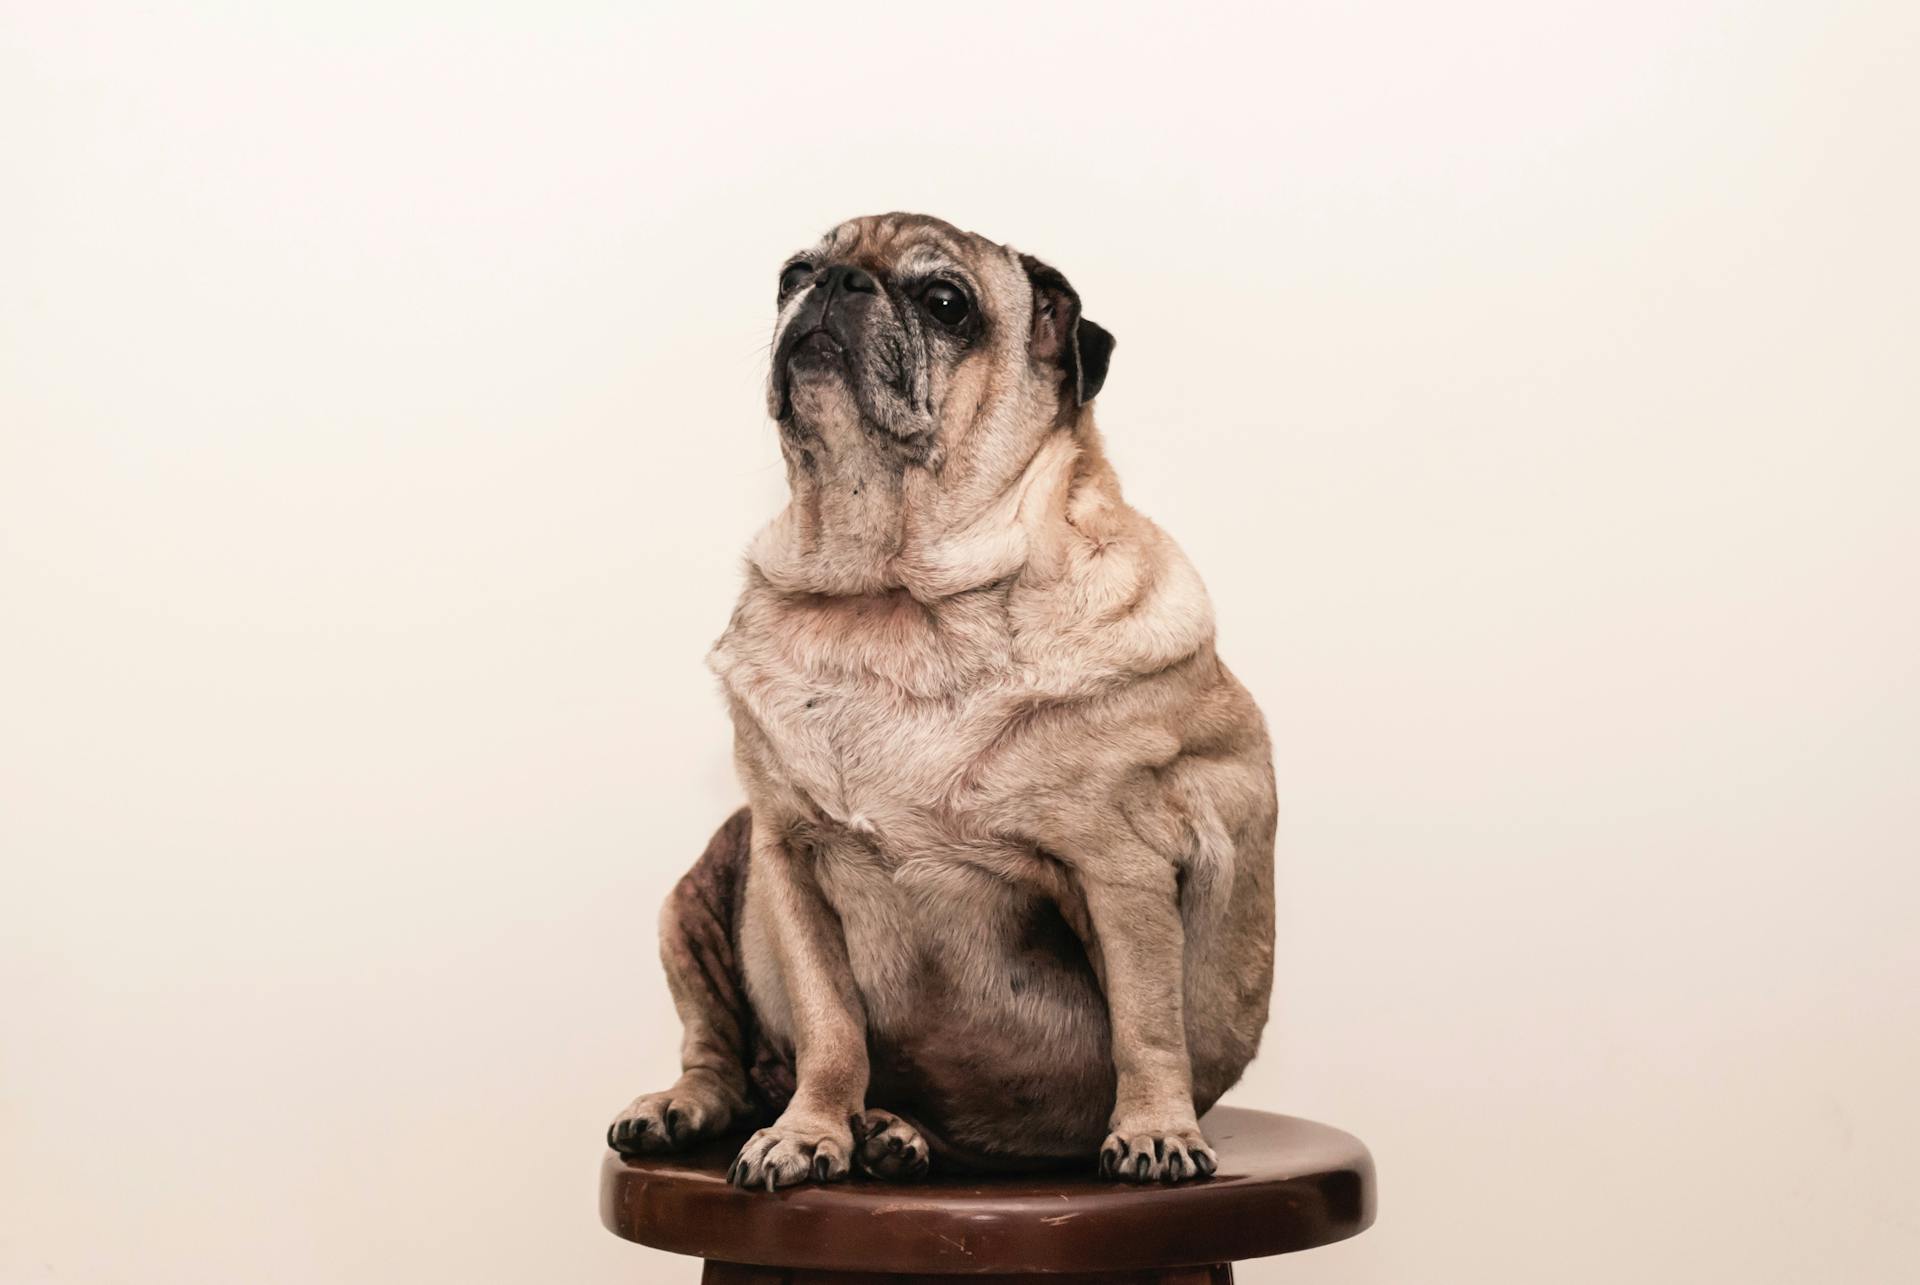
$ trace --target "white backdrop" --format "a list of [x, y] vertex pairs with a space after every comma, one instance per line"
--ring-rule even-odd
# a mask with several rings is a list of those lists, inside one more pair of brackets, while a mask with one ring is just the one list
[[742, 546], [783, 490], [760, 390], [779, 257], [851, 213], [920, 208], [1034, 251], [1064, 269], [1120, 343], [1100, 415], [1131, 498], [1179, 537], [1211, 584], [1224, 653], [1269, 714], [1282, 789], [1280, 972], [1267, 1048], [1232, 1100], [1331, 1120], [1371, 1142], [1383, 1176], [1381, 1223], [1353, 1243], [1241, 1270], [1243, 1282], [1881, 1282], [1910, 1277], [1920, 1250], [1916, 1205], [1920, 642], [1920, 304], [1920, 10], [1907, 3], [1472, 3], [1282, 5], [1241, 12], [1050, 6], [516, 6], [7, 4], [0, 34], [0, 1280], [9, 1285], [693, 1280], [695, 1267], [615, 1241], [595, 1221], [602, 1128], [616, 1107], [671, 1078], [676, 1035], [653, 953], [656, 905], [738, 797], [704, 649], [726, 621]]

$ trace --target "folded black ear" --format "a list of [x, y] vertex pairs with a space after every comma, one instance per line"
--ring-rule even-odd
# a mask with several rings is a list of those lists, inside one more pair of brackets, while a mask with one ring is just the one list
[[1115, 342], [1113, 335], [1097, 324], [1082, 318], [1079, 295], [1059, 271], [1027, 254], [1020, 259], [1028, 274], [1034, 295], [1033, 326], [1030, 349], [1034, 361], [1053, 364], [1061, 370], [1066, 391], [1071, 395], [1075, 406], [1083, 406], [1096, 396], [1104, 382]]

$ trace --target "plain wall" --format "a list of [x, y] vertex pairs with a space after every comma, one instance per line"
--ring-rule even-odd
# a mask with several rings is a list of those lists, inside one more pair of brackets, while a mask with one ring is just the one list
[[696, 1268], [614, 1240], [596, 1225], [596, 1177], [610, 1114], [673, 1075], [677, 1032], [654, 953], [657, 904], [739, 796], [706, 649], [728, 617], [743, 547], [785, 489], [761, 390], [780, 258], [848, 214], [926, 209], [1062, 267], [1120, 343], [1098, 414], [1131, 499], [1179, 538], [1211, 586], [1223, 653], [1267, 711], [1281, 784], [1279, 974], [1266, 1049], [1230, 1101], [1328, 1119], [1371, 1143], [1383, 1178], [1380, 1224], [1355, 1242], [1241, 1271], [1258, 1283], [1884, 1282], [1912, 1278], [1920, 1255], [1916, 769], [1920, 767], [1920, 506], [1920, 9], [1909, 3], [1286, 5], [1238, 12], [1023, 5], [695, 7], [8, 4], [0, 31], [0, 1275], [6, 1283], [692, 1281]]

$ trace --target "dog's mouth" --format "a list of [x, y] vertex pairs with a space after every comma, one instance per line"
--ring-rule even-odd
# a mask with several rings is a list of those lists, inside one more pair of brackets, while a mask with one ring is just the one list
[[783, 351], [775, 366], [778, 397], [778, 410], [776, 418], [783, 421], [790, 417], [793, 411], [791, 392], [793, 381], [796, 376], [845, 368], [846, 347], [823, 326], [817, 326], [798, 335], [788, 336], [782, 344]]
[[845, 351], [843, 345], [823, 327], [814, 329], [799, 337], [790, 350], [788, 362], [810, 361], [822, 357], [843, 357]]

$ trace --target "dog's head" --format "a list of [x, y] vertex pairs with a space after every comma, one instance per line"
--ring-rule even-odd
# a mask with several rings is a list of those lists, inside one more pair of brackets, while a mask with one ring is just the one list
[[768, 401], [790, 463], [812, 469], [816, 450], [873, 452], [901, 469], [939, 465], [956, 454], [1007, 456], [1030, 450], [1049, 429], [1072, 423], [1103, 384], [1115, 340], [1107, 331], [1082, 316], [1079, 297], [1063, 275], [1039, 261], [925, 215], [893, 214], [849, 220], [780, 268]]

